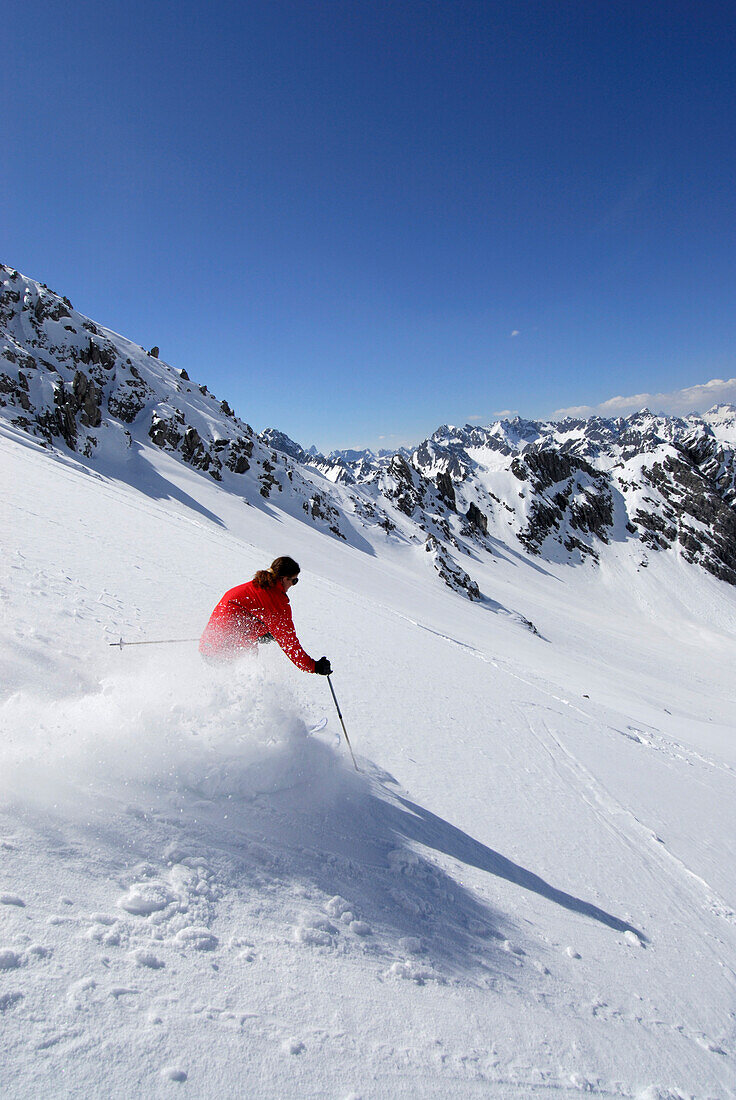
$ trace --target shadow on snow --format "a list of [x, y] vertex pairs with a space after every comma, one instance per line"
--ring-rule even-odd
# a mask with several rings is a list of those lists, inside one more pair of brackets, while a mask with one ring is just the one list
[[[175, 770], [127, 788], [124, 802], [120, 792], [101, 783], [86, 791], [97, 809], [65, 820], [33, 820], [33, 828], [46, 835], [46, 845], [74, 857], [91, 848], [120, 882], [140, 862], [147, 876], [166, 877], [172, 847], [204, 859], [214, 868], [220, 888], [240, 898], [242, 931], [266, 912], [287, 941], [306, 927], [322, 935], [309, 950], [351, 952], [374, 958], [383, 968], [415, 981], [456, 979], [494, 987], [524, 965], [523, 937], [512, 917], [499, 913], [430, 856], [433, 852], [522, 887], [577, 915], [591, 919], [616, 932], [637, 931], [631, 925], [587, 901], [560, 890], [405, 796], [391, 776], [365, 762], [360, 774], [319, 738], [304, 736], [271, 747], [261, 758], [244, 762], [234, 755], [199, 760], [195, 770]], [[343, 910], [370, 927], [368, 933], [355, 936], [340, 920]]]

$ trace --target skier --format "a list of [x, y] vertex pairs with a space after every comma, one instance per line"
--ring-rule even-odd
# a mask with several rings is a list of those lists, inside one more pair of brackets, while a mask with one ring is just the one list
[[227, 591], [213, 611], [199, 642], [199, 651], [208, 661], [227, 661], [256, 650], [258, 643], [275, 639], [286, 654], [298, 668], [310, 673], [330, 675], [332, 670], [329, 660], [324, 656], [316, 661], [305, 652], [298, 639], [294, 628], [288, 592], [298, 581], [299, 564], [290, 557], [279, 557], [273, 561], [269, 569], [258, 571], [251, 581]]

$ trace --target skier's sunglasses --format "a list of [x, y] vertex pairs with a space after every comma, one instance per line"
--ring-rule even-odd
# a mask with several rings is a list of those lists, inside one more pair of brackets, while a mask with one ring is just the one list
[[293, 585], [297, 584], [299, 579], [297, 575], [296, 577], [292, 577], [288, 578], [288, 579], [292, 585]]

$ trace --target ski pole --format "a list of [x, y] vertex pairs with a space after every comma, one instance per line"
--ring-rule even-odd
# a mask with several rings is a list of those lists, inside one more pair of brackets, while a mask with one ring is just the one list
[[199, 638], [165, 640], [145, 641], [139, 641], [135, 642], [123, 641], [122, 636], [118, 642], [108, 643], [111, 647], [117, 647], [121, 649], [125, 646], [157, 645], [172, 644], [180, 644], [199, 641]]
[[344, 722], [333, 686], [332, 684], [330, 675], [328, 675], [327, 679], [342, 727], [351, 756], [356, 771], [360, 771], [356, 762]]

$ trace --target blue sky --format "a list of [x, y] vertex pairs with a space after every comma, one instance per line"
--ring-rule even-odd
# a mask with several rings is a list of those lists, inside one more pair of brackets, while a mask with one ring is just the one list
[[318, 447], [389, 446], [424, 437], [441, 423], [490, 422], [500, 411], [540, 417], [571, 406], [595, 407], [615, 395], [663, 394], [733, 376], [736, 328], [734, 6], [726, 3], [413, 0], [276, 0], [167, 4], [81, 0], [25, 5], [12, 0], [3, 8], [0, 259], [70, 297], [75, 307], [189, 371], [258, 429], [273, 426]]

